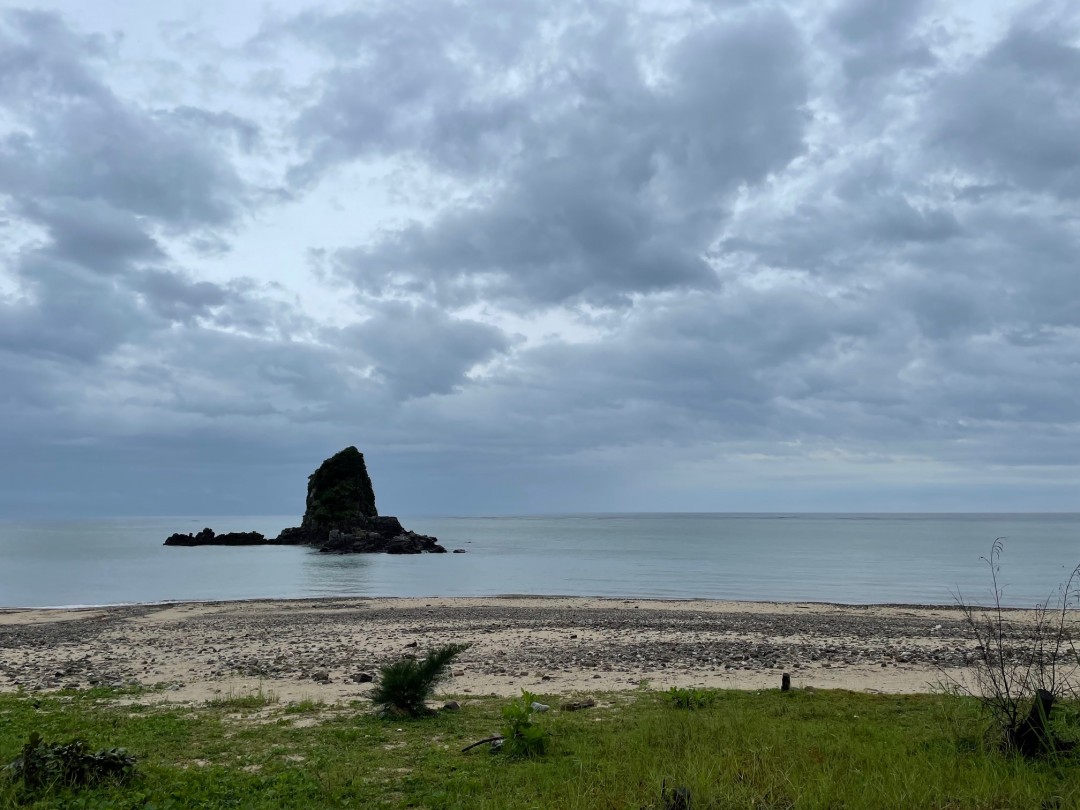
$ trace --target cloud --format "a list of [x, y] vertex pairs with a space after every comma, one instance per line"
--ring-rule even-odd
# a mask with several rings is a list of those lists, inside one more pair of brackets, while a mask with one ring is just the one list
[[443, 170], [472, 176], [482, 167], [492, 169], [522, 136], [532, 111], [527, 107], [529, 92], [515, 89], [513, 71], [520, 66], [524, 53], [544, 46], [543, 23], [558, 20], [560, 9], [536, 2], [519, 2], [512, 8], [487, 0], [464, 6], [410, 2], [381, 3], [337, 14], [314, 9], [265, 27], [252, 45], [256, 50], [295, 42], [331, 57], [330, 67], [318, 76], [307, 96], [315, 98], [296, 118], [293, 128], [309, 157], [293, 168], [292, 179], [302, 185], [310, 183], [343, 162], [413, 151]]
[[81, 363], [94, 362], [122, 345], [130, 335], [148, 328], [149, 324], [130, 297], [117, 295], [114, 281], [82, 272], [77, 266], [39, 253], [30, 253], [20, 263], [20, 272], [33, 280], [26, 285], [27, 296], [14, 302], [0, 304], [0, 348], [15, 354], [49, 358], [62, 358]]
[[114, 208], [99, 198], [87, 200], [60, 196], [26, 200], [23, 204], [21, 214], [29, 220], [46, 229], [52, 241], [46, 252], [65, 261], [79, 264], [105, 275], [122, 273], [133, 261], [159, 261], [165, 258], [165, 254], [155, 239], [146, 232], [144, 224], [130, 212]]
[[890, 82], [903, 77], [906, 71], [927, 69], [933, 66], [937, 60], [928, 44], [918, 35], [917, 27], [926, 22], [925, 11], [928, 5], [925, 0], [897, 3], [886, 0], [844, 0], [832, 14], [827, 28], [839, 43], [843, 55], [841, 66], [849, 90], [857, 92], [880, 90], [881, 82]]
[[121, 99], [100, 78], [101, 38], [76, 36], [51, 14], [15, 12], [0, 18], [0, 51], [5, 53], [0, 90], [8, 112], [14, 115], [14, 127], [0, 139], [0, 193], [25, 198], [66, 198], [103, 202], [116, 209], [153, 218], [171, 229], [229, 226], [238, 220], [247, 189], [229, 159], [204, 139], [206, 129], [189, 109], [177, 112], [148, 109]]
[[[421, 295], [452, 307], [484, 299], [522, 308], [580, 302], [622, 306], [636, 293], [713, 287], [717, 281], [703, 255], [737, 189], [784, 167], [801, 152], [807, 94], [798, 33], [787, 18], [775, 12], [757, 12], [684, 30], [659, 63], [660, 76], [650, 77], [650, 66], [618, 39], [632, 23], [611, 7], [552, 41], [518, 49], [516, 62], [502, 68], [520, 77], [476, 115], [472, 99], [485, 98], [486, 83], [471, 66], [444, 64], [445, 48], [423, 61], [398, 58], [387, 82], [378, 60], [350, 69], [370, 76], [367, 82], [331, 70], [322, 96], [298, 118], [302, 139], [316, 139], [315, 155], [303, 171], [328, 165], [328, 154], [357, 157], [371, 152], [414, 151], [436, 171], [460, 166], [478, 190], [439, 211], [431, 222], [411, 224], [337, 255], [337, 271], [367, 296]], [[523, 42], [537, 42], [525, 17]], [[539, 63], [560, 65], [550, 72], [538, 71]]]
[[1030, 29], [1021, 22], [1013, 26], [1006, 35], [979, 59], [948, 78], [933, 105], [939, 114], [932, 140], [983, 184], [1008, 184], [1037, 193], [1047, 193], [1063, 199], [1075, 200], [1080, 193], [1080, 145], [1074, 135], [1080, 125], [1080, 48], [1075, 45], [1076, 26], [1062, 25]]
[[[117, 492], [145, 478], [149, 504], [270, 512], [319, 457], [359, 442], [379, 472], [380, 500], [406, 511], [715, 508], [799, 504], [834, 509], [912, 507], [933, 483], [935, 508], [965, 508], [983, 484], [1008, 508], [1069, 504], [1058, 482], [1076, 479], [1080, 439], [1074, 393], [1080, 358], [1080, 281], [1075, 273], [1079, 62], [1073, 18], [1018, 5], [1011, 18], [928, 3], [644, 4], [556, 2], [376, 3], [338, 13], [316, 5], [246, 21], [237, 45], [181, 54], [175, 42], [91, 31], [44, 12], [5, 12], [0, 31], [0, 440], [82, 508], [91, 500], [72, 491], [76, 478], [118, 510]], [[34, 495], [11, 470], [0, 475], [0, 511]], [[194, 484], [210, 468], [215, 492]], [[276, 496], [252, 484], [265, 472]]]
[[393, 302], [381, 307], [371, 318], [342, 330], [337, 342], [349, 351], [354, 351], [369, 361], [372, 374], [387, 384], [396, 395], [405, 398], [450, 393], [462, 385], [468, 372], [509, 349], [510, 341], [497, 327], [471, 320], [451, 317], [431, 306], [418, 307]]
[[221, 240], [220, 229], [233, 227], [250, 204], [247, 188], [232, 162], [232, 144], [214, 137], [221, 130], [235, 134], [241, 148], [250, 149], [258, 140], [258, 129], [231, 113], [218, 113], [186, 106], [159, 110], [140, 105], [115, 92], [107, 80], [113, 49], [105, 37], [79, 35], [52, 14], [16, 10], [0, 17], [0, 53], [5, 54], [0, 86], [9, 130], [0, 136], [0, 205], [5, 202], [13, 226], [30, 235], [9, 253], [8, 276], [20, 294], [7, 302], [3, 341], [9, 351], [67, 358], [88, 364], [101, 361], [123, 346], [145, 341], [157, 330], [168, 329], [173, 322], [209, 316], [227, 304], [238, 309], [252, 291], [232, 282], [224, 285], [195, 279], [174, 265], [170, 237], [188, 235], [197, 240]]

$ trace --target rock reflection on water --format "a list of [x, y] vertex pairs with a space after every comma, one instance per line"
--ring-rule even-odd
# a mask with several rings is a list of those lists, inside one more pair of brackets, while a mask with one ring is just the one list
[[301, 561], [300, 595], [307, 597], [351, 595], [369, 595], [371, 591], [372, 557], [365, 555], [351, 555], [325, 554], [306, 550]]
[[312, 550], [303, 560], [304, 580], [307, 596], [393, 596], [406, 597], [498, 594], [504, 592], [498, 585], [507, 578], [500, 574], [503, 565], [477, 556], [444, 554], [397, 555], [373, 554], [354, 554], [350, 555], [322, 554]]

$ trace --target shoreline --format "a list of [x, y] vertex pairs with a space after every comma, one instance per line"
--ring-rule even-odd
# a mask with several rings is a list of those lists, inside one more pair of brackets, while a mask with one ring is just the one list
[[[72, 611], [184, 605], [223, 605], [265, 603], [314, 603], [347, 600], [364, 601], [471, 600], [475, 599], [506, 600], [567, 600], [578, 599], [602, 602], [622, 603], [627, 600], [662, 604], [711, 603], [730, 605], [807, 605], [855, 609], [864, 608], [885, 608], [931, 610], [952, 610], [958, 607], [955, 603], [859, 602], [838, 602], [822, 600], [800, 600], [796, 601], [741, 599], [717, 599], [705, 597], [663, 597], [624, 595], [596, 595], [504, 593], [500, 594], [443, 596], [439, 595], [407, 596], [341, 594], [326, 596], [277, 597], [242, 597], [234, 599], [173, 599], [92, 604], [85, 603], [50, 605], [10, 606], [0, 605], [0, 616], [28, 611]], [[1032, 608], [1003, 605], [1001, 610], [1011, 612], [1024, 612]], [[992, 606], [970, 605], [979, 610], [991, 610]]]
[[451, 641], [469, 644], [440, 693], [461, 695], [537, 693], [562, 694], [689, 686], [747, 689], [775, 688], [786, 671], [796, 686], [896, 693], [924, 692], [949, 679], [963, 680], [975, 644], [956, 606], [873, 605], [504, 595], [496, 597], [334, 597], [276, 600], [181, 602], [76, 608], [0, 608], [0, 692], [131, 686], [154, 688], [133, 699], [197, 702], [266, 690], [284, 701], [311, 699], [334, 703], [362, 698], [372, 686], [359, 678], [402, 656]]

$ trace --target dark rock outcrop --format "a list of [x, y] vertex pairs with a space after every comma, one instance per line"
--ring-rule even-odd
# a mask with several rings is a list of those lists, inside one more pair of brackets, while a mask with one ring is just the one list
[[427, 552], [436, 553], [445, 553], [446, 549], [439, 545], [435, 538], [404, 530], [395, 517], [385, 517], [368, 518], [366, 523], [347, 531], [332, 529], [320, 551], [330, 553], [359, 553], [382, 552], [393, 554], [411, 554]]
[[346, 530], [364, 525], [365, 520], [378, 517], [374, 493], [363, 455], [354, 447], [350, 446], [323, 462], [317, 470], [309, 477], [305, 512], [300, 528], [311, 535], [328, 534], [331, 529]]
[[210, 528], [205, 528], [195, 535], [176, 533], [172, 535], [165, 541], [165, 545], [176, 546], [193, 546], [208, 545], [241, 546], [272, 544], [276, 541], [271, 541], [259, 532], [233, 532], [217, 534]]
[[374, 493], [363, 456], [355, 447], [349, 447], [326, 460], [309, 478], [305, 513], [300, 527], [285, 529], [279, 536], [278, 541], [297, 542], [318, 547], [324, 553], [372, 553], [411, 554], [427, 552], [442, 553], [446, 550], [433, 538], [405, 530], [396, 517], [378, 515]]
[[379, 516], [376, 506], [374, 491], [363, 456], [355, 447], [348, 447], [325, 461], [308, 479], [306, 509], [300, 526], [284, 529], [277, 538], [271, 540], [256, 532], [242, 532], [217, 535], [208, 527], [197, 534], [174, 534], [165, 541], [165, 545], [176, 546], [221, 545], [311, 545], [326, 553], [388, 553], [393, 554], [446, 553], [435, 538], [405, 530], [395, 516]]

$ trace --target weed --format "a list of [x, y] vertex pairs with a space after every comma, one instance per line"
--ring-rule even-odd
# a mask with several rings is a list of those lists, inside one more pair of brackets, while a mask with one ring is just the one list
[[90, 787], [109, 781], [120, 783], [128, 781], [135, 774], [135, 758], [123, 748], [112, 748], [93, 751], [84, 740], [75, 739], [65, 744], [45, 742], [38, 733], [33, 732], [22, 749], [21, 756], [3, 768], [3, 772], [18, 782], [29, 792], [54, 787], [65, 787], [69, 788]]
[[280, 699], [276, 692], [266, 690], [260, 685], [259, 689], [255, 692], [243, 694], [231, 689], [222, 697], [216, 698], [206, 702], [209, 707], [237, 710], [250, 710], [259, 709], [278, 703]]
[[323, 700], [304, 699], [297, 702], [286, 705], [283, 711], [287, 714], [297, 714], [316, 713], [326, 708], [326, 704]]
[[532, 721], [533, 705], [536, 701], [536, 696], [523, 689], [521, 697], [512, 701], [501, 710], [504, 721], [502, 751], [513, 757], [531, 758], [541, 756], [545, 753], [550, 732]]
[[692, 688], [679, 688], [673, 687], [667, 692], [673, 705], [678, 708], [691, 709], [704, 708], [714, 702], [716, 694], [708, 690]]

